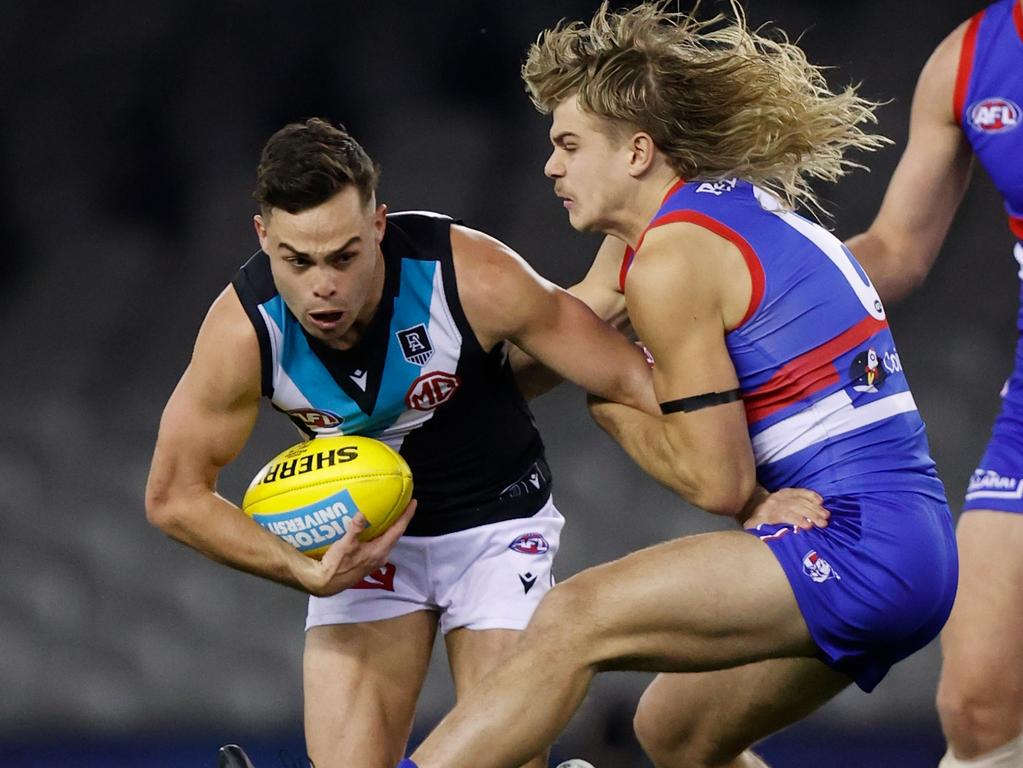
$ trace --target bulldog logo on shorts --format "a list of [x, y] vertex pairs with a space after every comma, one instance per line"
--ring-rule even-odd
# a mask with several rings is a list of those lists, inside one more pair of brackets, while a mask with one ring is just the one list
[[804, 557], [802, 561], [804, 573], [817, 583], [822, 583], [830, 579], [840, 580], [840, 576], [834, 570], [830, 564], [814, 550], [810, 550]]

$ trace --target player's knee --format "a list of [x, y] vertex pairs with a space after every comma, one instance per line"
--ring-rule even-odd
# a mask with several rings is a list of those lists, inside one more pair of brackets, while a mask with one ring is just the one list
[[713, 762], [719, 752], [707, 738], [708, 734], [700, 732], [697, 721], [679, 717], [676, 710], [670, 720], [666, 719], [655, 702], [646, 694], [641, 699], [633, 719], [633, 728], [638, 741], [647, 755], [657, 766], [690, 766], [694, 768], [721, 764]]
[[980, 685], [971, 685], [969, 680], [947, 677], [942, 679], [937, 692], [936, 705], [945, 735], [958, 754], [967, 755], [982, 754], [1009, 741], [1019, 735], [1023, 706], [1019, 694], [1000, 686]]
[[642, 698], [633, 717], [633, 728], [638, 741], [644, 751], [656, 765], [663, 765], [667, 763], [666, 757], [676, 751], [680, 733], [673, 734], [673, 739], [667, 739], [663, 729], [663, 722], [655, 715], [652, 707]]
[[527, 631], [529, 642], [553, 644], [557, 645], [562, 652], [569, 653], [573, 647], [583, 648], [592, 641], [596, 631], [592, 614], [593, 598], [584, 584], [578, 582], [573, 578], [554, 587], [541, 601], [529, 624]]

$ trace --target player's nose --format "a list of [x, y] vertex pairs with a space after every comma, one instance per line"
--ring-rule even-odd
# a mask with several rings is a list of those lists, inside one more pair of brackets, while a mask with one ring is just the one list
[[328, 274], [321, 274], [316, 277], [313, 287], [314, 295], [318, 298], [324, 299], [332, 297], [338, 293], [338, 287], [336, 278]]
[[554, 153], [553, 151], [544, 166], [544, 174], [549, 178], [558, 178], [564, 175], [564, 168], [562, 163], [557, 159], [555, 151]]

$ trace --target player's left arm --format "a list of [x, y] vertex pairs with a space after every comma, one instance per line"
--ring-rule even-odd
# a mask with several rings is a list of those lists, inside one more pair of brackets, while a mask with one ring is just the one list
[[[642, 249], [632, 264], [626, 287], [626, 298], [633, 326], [657, 361], [652, 373], [658, 403], [737, 389], [739, 381], [725, 343], [725, 334], [742, 320], [753, 288], [742, 256], [731, 243], [691, 223], [664, 225], [647, 233]], [[755, 488], [755, 466], [742, 400], [687, 411], [653, 415], [613, 403], [594, 402], [590, 407], [596, 420], [646, 472], [696, 506], [711, 512], [741, 519]]]
[[520, 256], [500, 242], [482, 233], [460, 226], [453, 226], [451, 238], [460, 300], [467, 318], [483, 348], [488, 349], [505, 340], [511, 341], [557, 374], [600, 397], [651, 412], [655, 411], [650, 369], [642, 352], [623, 335], [601, 319], [581, 301], [565, 290], [539, 276]]

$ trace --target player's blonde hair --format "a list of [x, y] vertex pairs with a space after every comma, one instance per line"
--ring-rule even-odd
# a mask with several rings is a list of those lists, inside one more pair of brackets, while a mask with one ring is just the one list
[[696, 7], [689, 14], [666, 11], [663, 1], [647, 2], [623, 12], [611, 12], [605, 0], [590, 23], [564, 21], [542, 33], [529, 51], [521, 72], [534, 104], [544, 113], [576, 94], [583, 110], [610, 121], [610, 134], [636, 130], [647, 132], [682, 179], [743, 178], [772, 190], [790, 207], [798, 201], [820, 209], [809, 179], [834, 181], [859, 164], [844, 157], [846, 149], [875, 150], [888, 140], [862, 131], [859, 124], [875, 122], [875, 104], [858, 96], [853, 85], [832, 94], [819, 67], [808, 62], [803, 51], [778, 30], [769, 37], [747, 27], [741, 6], [731, 0], [733, 20], [720, 15], [703, 22], [695, 18]]

